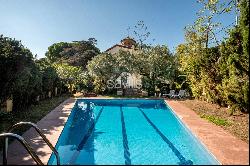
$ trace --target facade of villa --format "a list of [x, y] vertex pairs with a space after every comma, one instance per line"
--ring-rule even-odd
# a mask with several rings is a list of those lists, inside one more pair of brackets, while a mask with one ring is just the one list
[[[136, 48], [136, 41], [133, 39], [129, 37], [128, 37], [121, 40], [121, 43], [115, 45], [109, 48], [104, 52], [112, 54], [118, 53], [120, 50], [129, 51], [130, 53], [134, 53], [137, 49]], [[141, 76], [142, 75], [129, 73], [123, 72], [125, 73], [121, 73], [121, 75], [126, 75], [127, 77], [126, 81], [124, 82], [125, 86], [125, 88], [136, 88], [140, 89], [141, 85], [142, 85]], [[116, 80], [116, 88], [120, 88], [119, 87], [121, 84], [121, 76], [119, 76]]]

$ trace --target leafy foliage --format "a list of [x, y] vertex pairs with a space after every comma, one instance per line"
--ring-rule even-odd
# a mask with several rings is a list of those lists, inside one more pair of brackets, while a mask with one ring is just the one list
[[86, 67], [88, 62], [94, 57], [99, 54], [100, 54], [100, 50], [96, 47], [97, 40], [94, 38], [89, 38], [86, 42], [85, 40], [79, 41], [75, 41], [68, 43], [64, 42], [56, 43], [49, 47], [47, 52], [45, 61], [47, 61], [48, 62], [43, 62], [43, 64], [49, 63], [53, 64], [53, 68], [55, 68], [57, 74], [62, 82], [59, 82], [67, 86], [71, 92], [74, 90], [82, 90], [83, 87], [86, 90], [92, 89], [91, 80], [86, 71]]
[[176, 74], [177, 68], [174, 57], [166, 46], [154, 46], [156, 47], [151, 47], [144, 49], [141, 51], [136, 55], [137, 67], [138, 73], [143, 76], [143, 86], [150, 94], [154, 94], [155, 90], [158, 89], [160, 84], [162, 83], [173, 84], [177, 76]]
[[0, 94], [0, 103], [4, 103], [7, 98], [13, 98], [14, 108], [20, 108], [21, 106], [28, 105], [34, 100], [34, 96], [36, 96], [40, 89], [41, 85], [41, 75], [37, 66], [34, 61], [32, 53], [26, 48], [21, 44], [21, 42], [1, 35], [0, 38], [0, 85], [1, 89]]
[[86, 69], [86, 66], [89, 60], [90, 60], [95, 56], [100, 53], [100, 50], [95, 46], [96, 44], [96, 40], [93, 38], [89, 38], [88, 41], [83, 41], [85, 40], [79, 41], [75, 41], [71, 43], [62, 42], [53, 44], [53, 45], [49, 47], [47, 52], [46, 53], [46, 57], [52, 62], [60, 61], [64, 63], [68, 63], [69, 65], [76, 66], [80, 66], [84, 69]]
[[21, 42], [1, 35], [0, 38], [0, 102], [1, 106], [8, 99], [13, 99], [13, 110], [21, 110], [32, 104], [37, 103], [37, 97], [41, 95], [47, 95], [50, 90], [53, 93], [55, 87], [59, 86], [61, 82], [55, 69], [47, 58], [42, 58], [38, 60], [35, 60], [31, 52], [21, 44]]
[[85, 83], [87, 76], [86, 78], [86, 74], [81, 68], [81, 67], [72, 66], [65, 63], [63, 64], [55, 64], [53, 65], [55, 68], [59, 78], [67, 85], [71, 93], [75, 87], [76, 89], [77, 84]]
[[131, 72], [131, 73], [135, 72], [134, 68], [135, 66], [134, 64], [136, 63], [134, 54], [132, 54], [129, 52], [123, 51], [121, 50], [120, 52], [112, 55], [113, 54], [104, 53], [100, 54], [92, 59], [88, 64], [87, 68], [90, 75], [94, 80], [95, 90], [95, 91], [99, 92], [103, 92], [106, 89], [108, 80], [110, 80], [114, 81], [124, 72]]
[[170, 53], [166, 46], [158, 46], [154, 47], [143, 48], [142, 50], [132, 53], [124, 51], [120, 51], [113, 55], [106, 53], [101, 54], [93, 58], [89, 63], [87, 67], [90, 74], [94, 79], [94, 83], [96, 91], [100, 92], [106, 90], [108, 80], [114, 81], [123, 73], [139, 74], [143, 76], [143, 80], [144, 88], [154, 93], [156, 85], [162, 83], [166, 83], [174, 81], [175, 76], [177, 69], [174, 64], [174, 57]]
[[48, 59], [49, 61], [54, 62], [59, 59], [63, 57], [63, 55], [61, 53], [64, 49], [72, 47], [71, 46], [71, 44], [64, 42], [58, 42], [60, 43], [56, 43], [52, 45], [49, 48], [48, 46], [48, 50], [45, 55]]
[[[182, 44], [177, 47], [177, 55], [180, 65], [180, 71], [186, 73], [193, 95], [198, 98], [230, 107], [231, 111], [238, 110], [248, 112], [249, 104], [249, 44], [248, 46], [249, 40], [249, 1], [243, 0], [240, 3], [240, 10], [241, 12], [239, 25], [233, 28], [229, 32], [229, 37], [219, 45], [215, 47], [207, 47], [206, 42], [206, 38], [204, 38], [204, 34], [200, 33], [198, 29], [188, 29], [186, 32], [186, 43]], [[214, 8], [209, 11], [216, 10]]]

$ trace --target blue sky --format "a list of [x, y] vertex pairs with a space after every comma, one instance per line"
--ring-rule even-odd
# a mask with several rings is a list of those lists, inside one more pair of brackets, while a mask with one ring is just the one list
[[[43, 57], [49, 46], [54, 43], [63, 41], [68, 42], [78, 40], [86, 40], [91, 37], [97, 38], [98, 43], [98, 47], [103, 51], [117, 43], [127, 35], [127, 28], [136, 24], [138, 20], [143, 20], [151, 33], [150, 38], [155, 40], [152, 44], [165, 44], [173, 51], [176, 46], [184, 41], [184, 27], [189, 24], [192, 24], [196, 18], [196, 13], [200, 7], [195, 0], [0, 0], [0, 34], [20, 40], [25, 46], [31, 50], [33, 54], [37, 54], [39, 58]], [[230, 15], [222, 16], [217, 20], [221, 20], [225, 26], [233, 22], [235, 15], [231, 14]]]

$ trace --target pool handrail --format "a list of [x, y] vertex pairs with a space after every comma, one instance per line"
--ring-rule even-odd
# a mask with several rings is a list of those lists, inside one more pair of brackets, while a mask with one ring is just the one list
[[[12, 126], [6, 131], [11, 132], [15, 129], [19, 127], [24, 125], [27, 126], [33, 127], [38, 133], [50, 148], [52, 150], [56, 157], [57, 161], [57, 165], [60, 165], [60, 159], [59, 154], [57, 150], [55, 148], [46, 137], [43, 133], [41, 129], [35, 124], [31, 122], [21, 122], [17, 123]], [[6, 138], [6, 141], [8, 141], [8, 138]], [[6, 148], [8, 148], [7, 146]]]
[[6, 138], [5, 139], [3, 151], [3, 165], [7, 165], [7, 152], [8, 144], [8, 140], [9, 136], [11, 138], [17, 139], [25, 148], [37, 164], [38, 165], [44, 165], [41, 160], [40, 160], [38, 156], [33, 149], [27, 142], [23, 137], [13, 133], [4, 133], [0, 134], [0, 140], [2, 136], [2, 138]]

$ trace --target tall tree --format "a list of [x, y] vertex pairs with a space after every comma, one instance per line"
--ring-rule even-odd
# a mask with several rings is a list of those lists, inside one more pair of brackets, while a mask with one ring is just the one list
[[[133, 31], [132, 37], [133, 36], [137, 43], [137, 48], [141, 49], [149, 46], [151, 44], [149, 43], [148, 42], [150, 35], [150, 33], [147, 26], [144, 22], [144, 21], [141, 20], [137, 22], [132, 28], [130, 27], [127, 28], [128, 31], [133, 30], [131, 31]], [[129, 32], [128, 32], [128, 36], [129, 36]]]
[[95, 90], [99, 92], [104, 91], [107, 87], [108, 81], [110, 81], [115, 82], [118, 77], [123, 73], [132, 73], [136, 71], [134, 70], [135, 64], [135, 59], [134, 55], [128, 52], [122, 50], [117, 53], [112, 55], [107, 53], [100, 54], [92, 59], [88, 64], [87, 68], [89, 73], [94, 79]]
[[230, 31], [229, 37], [226, 41], [222, 43], [220, 51], [221, 51], [221, 57], [219, 63], [220, 71], [224, 77], [221, 84], [220, 89], [223, 91], [222, 94], [226, 102], [231, 108], [231, 110], [239, 109], [243, 111], [248, 112], [249, 106], [249, 50], [249, 36], [248, 38], [249, 30], [249, 1], [245, 0], [240, 0], [240, 16], [239, 25]]
[[93, 38], [91, 38], [87, 41], [75, 41], [72, 45], [72, 47], [64, 49], [61, 53], [63, 56], [62, 61], [74, 66], [80, 66], [84, 69], [86, 69], [86, 66], [88, 62], [89, 61], [94, 57], [99, 54], [100, 54], [100, 50], [95, 46], [96, 42], [97, 41]]
[[48, 47], [48, 51], [45, 54], [45, 55], [48, 59], [49, 60], [52, 62], [54, 62], [63, 57], [63, 55], [61, 54], [64, 50], [64, 49], [72, 47], [70, 46], [72, 45], [66, 42], [58, 42], [60, 43], [55, 43]]
[[74, 41], [70, 43], [62, 42], [53, 44], [53, 45], [49, 47], [47, 53], [46, 51], [46, 56], [50, 61], [51, 62], [58, 62], [67, 63], [74, 66], [79, 66], [83, 68], [84, 69], [86, 69], [87, 62], [100, 53], [100, 50], [96, 47], [97, 41], [95, 38], [89, 38], [86, 42], [85, 40], [79, 41]]
[[55, 67], [57, 73], [59, 78], [67, 85], [70, 92], [72, 92], [75, 88], [76, 90], [77, 85], [81, 84], [85, 84], [87, 76], [87, 73], [83, 71], [81, 67], [72, 66], [65, 63], [56, 63], [52, 66]]
[[34, 99], [34, 98], [41, 87], [41, 76], [38, 68], [34, 61], [33, 55], [28, 49], [23, 46], [21, 42], [14, 39], [9, 38], [2, 35], [0, 35], [0, 103], [4, 102], [8, 98], [13, 97], [14, 109], [29, 105]]
[[[203, 43], [205, 48], [208, 48], [211, 43], [216, 43], [217, 47], [220, 43], [218, 39], [217, 40], [216, 31], [217, 29], [221, 28], [222, 24], [216, 20], [218, 17], [226, 13], [233, 12], [233, 8], [234, 9], [236, 10], [237, 4], [236, 5], [236, 0], [208, 0], [198, 0], [197, 2], [203, 6], [201, 8], [197, 13], [198, 18], [195, 20], [194, 24], [185, 28], [188, 31], [192, 31], [196, 33], [201, 39]], [[231, 25], [235, 24], [233, 20]], [[220, 29], [223, 30], [223, 29], [224, 28]]]
[[173, 83], [174, 81], [175, 76], [176, 78], [175, 72], [177, 69], [175, 65], [174, 64], [174, 58], [167, 47], [165, 46], [157, 46], [144, 49], [136, 55], [136, 61], [137, 63], [136, 68], [139, 74], [143, 76], [143, 86], [147, 89], [150, 94], [154, 93], [156, 88], [158, 84], [163, 83]]
[[177, 47], [177, 53], [181, 66], [181, 70], [186, 73], [194, 96], [198, 98], [203, 98], [211, 102], [215, 102], [224, 105], [228, 105], [232, 111], [236, 110], [247, 111], [249, 104], [249, 80], [248, 82], [249, 74], [249, 57], [248, 44], [249, 36], [248, 38], [249, 30], [249, 2], [244, 0], [240, 1], [240, 17], [239, 24], [229, 30], [229, 37], [224, 41], [215, 47], [209, 47], [207, 44], [207, 37], [205, 32], [207, 24], [201, 24], [205, 21], [209, 19], [211, 20], [215, 14], [220, 14], [230, 9], [230, 5], [236, 1], [229, 1], [229, 3], [220, 10], [218, 10], [217, 6], [220, 2], [215, 0], [204, 3], [206, 9], [209, 9], [211, 16], [198, 18], [198, 23], [186, 31], [186, 43], [182, 44]]

